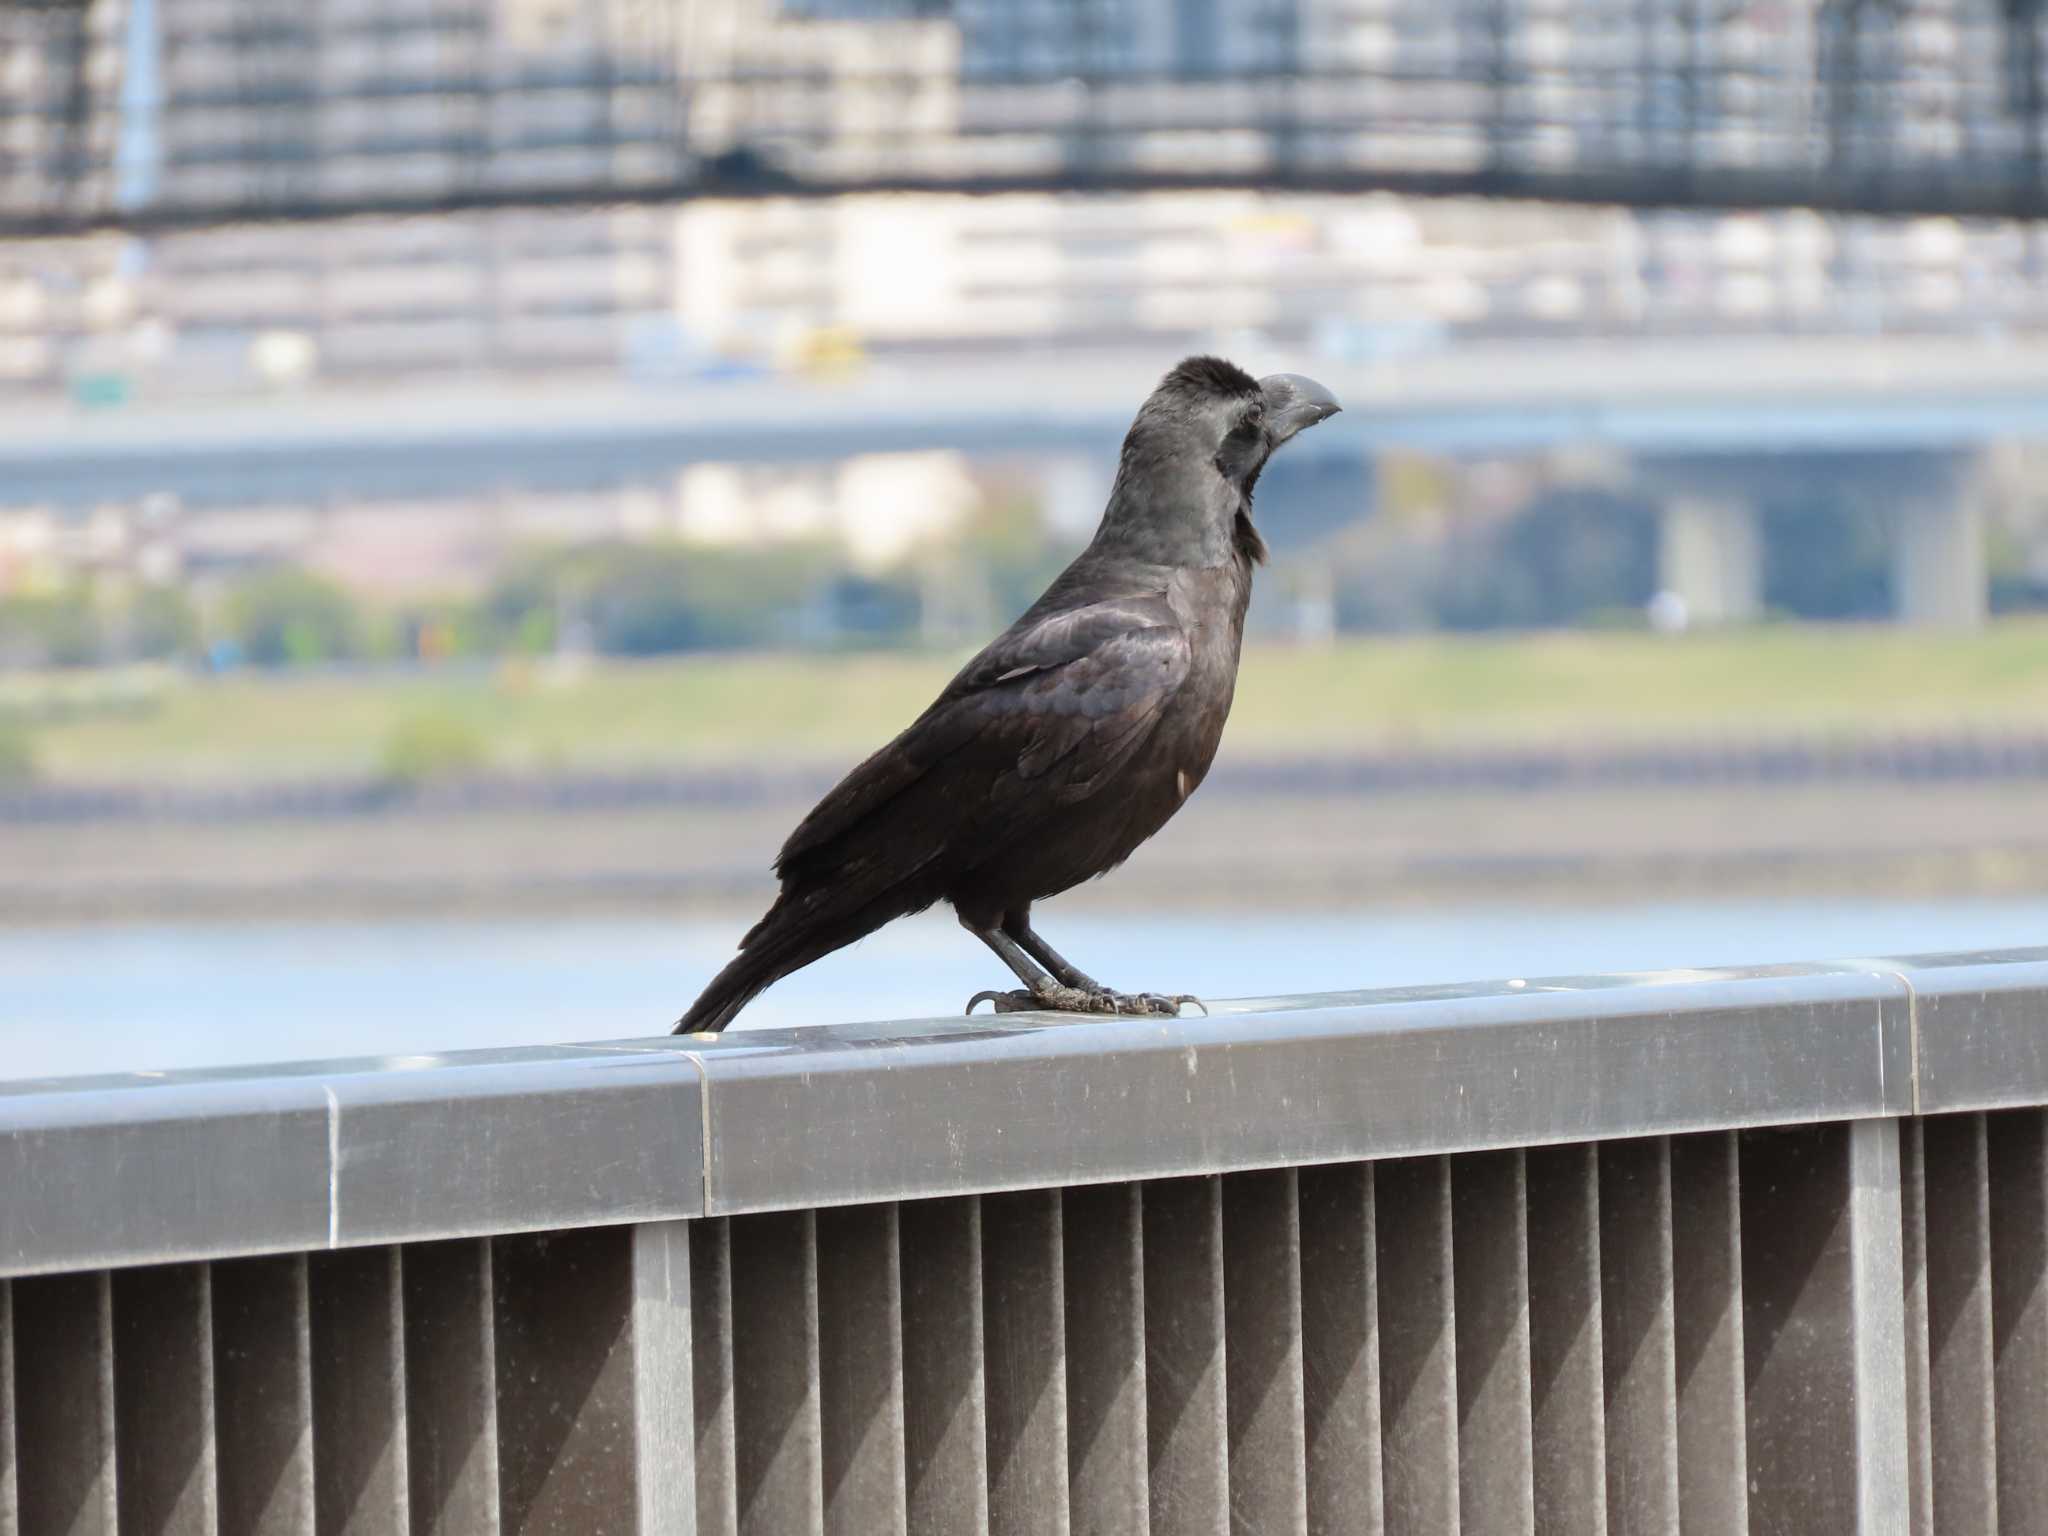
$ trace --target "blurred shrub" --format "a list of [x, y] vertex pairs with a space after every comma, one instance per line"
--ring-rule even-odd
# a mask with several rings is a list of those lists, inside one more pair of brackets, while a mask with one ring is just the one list
[[26, 666], [85, 666], [101, 660], [102, 635], [89, 587], [79, 583], [57, 592], [9, 597], [0, 601], [0, 662]]
[[280, 568], [248, 578], [230, 594], [226, 620], [246, 660], [261, 666], [314, 663], [348, 658], [360, 653], [362, 626], [354, 604], [347, 593], [334, 584], [303, 569]]
[[33, 739], [27, 727], [0, 717], [0, 786], [23, 783], [35, 777], [37, 767]]
[[511, 565], [495, 582], [482, 603], [482, 635], [499, 648], [541, 649], [553, 643], [563, 618], [586, 631], [596, 650], [627, 656], [770, 645], [796, 635], [804, 611], [832, 567], [828, 554], [812, 545], [736, 551], [675, 544], [612, 544], [539, 552]]
[[199, 631], [197, 616], [184, 591], [169, 587], [148, 587], [135, 594], [126, 617], [128, 651], [132, 659], [166, 661], [193, 654], [197, 650]]
[[81, 580], [54, 592], [13, 596], [0, 601], [0, 664], [36, 667], [71, 667], [139, 660], [169, 661], [192, 652], [197, 640], [197, 620], [185, 595], [176, 589], [156, 587], [111, 591]]
[[381, 765], [384, 775], [395, 782], [413, 784], [472, 775], [489, 766], [489, 746], [481, 730], [462, 717], [446, 710], [424, 710], [405, 716], [394, 725], [383, 746]]

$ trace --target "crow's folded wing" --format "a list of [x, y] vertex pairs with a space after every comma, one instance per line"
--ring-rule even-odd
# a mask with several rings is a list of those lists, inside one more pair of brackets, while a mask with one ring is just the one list
[[858, 877], [883, 873], [901, 879], [955, 849], [1019, 831], [1030, 819], [1095, 794], [1143, 742], [1189, 672], [1190, 642], [1161, 593], [1114, 599], [1021, 622], [972, 660], [918, 720], [854, 771], [815, 808], [787, 841], [776, 862], [780, 874]]

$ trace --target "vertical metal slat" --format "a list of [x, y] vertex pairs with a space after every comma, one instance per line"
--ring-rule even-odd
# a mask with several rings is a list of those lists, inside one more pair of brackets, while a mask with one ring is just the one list
[[301, 1536], [313, 1530], [315, 1502], [311, 1349], [306, 1257], [300, 1255], [215, 1262], [211, 1274], [217, 1443], [223, 1448], [217, 1463], [221, 1536]]
[[[1066, 1536], [1070, 1529], [1067, 1501], [1068, 1478], [1062, 1198], [1058, 1190], [989, 1195], [979, 1201], [986, 1390], [987, 1516], [991, 1536]], [[929, 1536], [947, 1536], [950, 1526], [935, 1524], [922, 1528]]]
[[906, 1529], [903, 1320], [897, 1208], [893, 1203], [826, 1209], [816, 1215], [818, 1273], [821, 1451], [825, 1529], [829, 1536], [901, 1536]]
[[1685, 1536], [1745, 1536], [1748, 1529], [1746, 1424], [1743, 1359], [1739, 1164], [1734, 1133], [1710, 1133], [1674, 1139], [1670, 1144], [1679, 1503]]
[[[993, 1409], [984, 1391], [984, 1203], [970, 1197], [906, 1203], [898, 1208], [903, 1393], [902, 1404], [907, 1529], [917, 1536], [948, 1536], [956, 1531], [974, 1536], [988, 1528], [994, 1433]], [[1037, 1335], [1030, 1346], [1049, 1352], [1046, 1337]], [[1056, 1501], [1064, 1507], [1064, 1479], [1057, 1486]]]
[[1308, 1527], [1313, 1536], [1380, 1536], [1384, 1528], [1381, 1456], [1377, 1270], [1374, 1219], [1374, 1170], [1369, 1163], [1302, 1169], [1299, 1175], [1305, 1445]]
[[0, 1536], [20, 1536], [15, 1444], [16, 1438], [12, 1301], [12, 1282], [0, 1278]]
[[1918, 1126], [1921, 1157], [1920, 1218], [1924, 1233], [1928, 1447], [1932, 1476], [1929, 1497], [1934, 1528], [1949, 1531], [2000, 1529], [1999, 1466], [1997, 1423], [1991, 1182], [1984, 1115], [1960, 1115], [1927, 1119]]
[[1529, 1288], [1527, 1268], [1527, 1186], [1522, 1152], [1512, 1150], [1463, 1156], [1452, 1162], [1453, 1277], [1461, 1524], [1468, 1530], [1509, 1535], [1534, 1531]]
[[631, 1324], [634, 1301], [633, 1237], [631, 1228], [611, 1227], [493, 1238], [490, 1273], [494, 1333], [500, 1512], [504, 1531], [520, 1536], [579, 1530], [630, 1531], [638, 1524]]
[[320, 1536], [405, 1536], [408, 1526], [401, 1275], [401, 1251], [392, 1247], [317, 1253], [308, 1258], [316, 1523]]
[[17, 1279], [13, 1283], [17, 1422], [16, 1465], [21, 1527], [26, 1536], [114, 1536], [117, 1527], [111, 1286], [106, 1272]]
[[111, 1277], [114, 1339], [116, 1479], [120, 1527], [125, 1536], [212, 1536], [218, 1527], [212, 1315], [208, 1266], [201, 1264], [177, 1264], [120, 1270]]
[[1455, 1536], [1460, 1528], [1452, 1218], [1449, 1164], [1443, 1157], [1380, 1162], [1374, 1172], [1385, 1516], [1387, 1532], [1405, 1536]]
[[1214, 1176], [1152, 1182], [1143, 1189], [1144, 1315], [1149, 1497], [1152, 1531], [1221, 1536], [1230, 1529], [1231, 1516], [1230, 1447], [1225, 1372], [1225, 1274], [1222, 1182]]
[[1927, 1284], [1926, 1163], [1922, 1119], [1909, 1119], [1902, 1124], [1901, 1198], [1902, 1202], [1902, 1255], [1905, 1273], [1904, 1300], [1906, 1350], [1904, 1360], [1908, 1429], [1909, 1529], [1913, 1536], [1932, 1536], [1932, 1427], [1930, 1423], [1930, 1343], [1928, 1325]]
[[1525, 1156], [1528, 1214], [1533, 1527], [1542, 1536], [1604, 1536], [1607, 1526], [1599, 1223], [1599, 1169], [1597, 1148], [1591, 1144], [1530, 1150]]
[[1223, 1180], [1223, 1291], [1227, 1335], [1230, 1529], [1240, 1536], [1306, 1536], [1307, 1518], [1300, 1207], [1297, 1175], [1293, 1169], [1237, 1174]]
[[823, 1524], [816, 1229], [814, 1212], [801, 1211], [737, 1217], [730, 1219], [734, 1403], [739, 1520], [742, 1536], [821, 1536]]
[[[1990, 1191], [1991, 1287], [1995, 1364], [1997, 1510], [2002, 1533], [2048, 1531], [2048, 1399], [2048, 1139], [2043, 1111], [2017, 1110], [1986, 1116], [1985, 1129]], [[1936, 1508], [1937, 1529], [1947, 1529], [1938, 1494]]]
[[696, 1501], [692, 1267], [692, 1222], [673, 1220], [640, 1224], [632, 1229], [633, 1290], [631, 1336], [638, 1524], [634, 1536], [696, 1536]]
[[694, 1402], [697, 1536], [736, 1536], [739, 1530], [734, 1403], [730, 1227], [727, 1218], [707, 1218], [694, 1223], [690, 1243], [692, 1390]]
[[461, 1240], [410, 1245], [403, 1255], [403, 1309], [410, 1517], [413, 1536], [492, 1536], [500, 1530], [500, 1479], [495, 1371], [493, 1279], [490, 1245], [484, 1241]]
[[1673, 1274], [1668, 1143], [1664, 1137], [1603, 1143], [1599, 1148], [1603, 1373], [1605, 1405], [1608, 1529], [1616, 1536], [1679, 1536]]
[[1803, 1536], [1817, 1530], [1902, 1530], [1907, 1517], [1903, 1359], [1904, 1281], [1896, 1122], [1863, 1122], [1741, 1133], [1742, 1240], [1751, 1530], [1755, 1536]]
[[1850, 1228], [1857, 1470], [1857, 1526], [1863, 1532], [1892, 1532], [1905, 1530], [1909, 1510], [1906, 1407], [1901, 1363], [1905, 1354], [1903, 1250], [1899, 1122], [1888, 1118], [1854, 1121], [1848, 1127]]
[[1070, 1520], [1076, 1536], [1144, 1536], [1149, 1527], [1142, 1231], [1139, 1187], [1130, 1183], [1071, 1189], [1063, 1195], [1063, 1268], [1068, 1380]]

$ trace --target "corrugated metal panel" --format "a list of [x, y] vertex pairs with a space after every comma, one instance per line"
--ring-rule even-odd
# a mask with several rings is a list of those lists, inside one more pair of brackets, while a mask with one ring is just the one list
[[300, 1536], [314, 1527], [314, 1436], [307, 1261], [301, 1254], [281, 1257], [219, 1261], [211, 1267], [217, 1457], [221, 1536]]
[[1590, 1145], [1531, 1150], [1525, 1160], [1528, 1204], [1533, 1526], [1540, 1536], [1603, 1536], [1607, 1529], [1605, 1396], [1604, 1392], [1598, 1150]]
[[1273, 1170], [18, 1279], [0, 1286], [0, 1536], [609, 1533], [628, 1536], [1274, 1533], [1796, 1534], [2040, 1530], [2048, 1501], [2048, 1117], [2016, 1109], [1909, 1122], [1868, 1121]]
[[690, 1244], [693, 1390], [696, 1431], [695, 1455], [697, 1536], [736, 1536], [739, 1530], [737, 1456], [735, 1418], [732, 1271], [729, 1221], [709, 1218], [693, 1224]]
[[1456, 1536], [1460, 1529], [1451, 1178], [1449, 1159], [1433, 1157], [1382, 1163], [1375, 1170], [1375, 1214], [1380, 1325], [1383, 1470], [1387, 1529], [1402, 1536]]
[[1305, 1169], [1299, 1173], [1305, 1453], [1309, 1529], [1313, 1536], [1379, 1536], [1384, 1527], [1380, 1422], [1381, 1396], [1374, 1179], [1372, 1165], [1354, 1164]]
[[1457, 1361], [1460, 1516], [1463, 1528], [1511, 1535], [1534, 1531], [1526, 1169], [1522, 1152], [1471, 1155], [1454, 1163], [1452, 1186], [1454, 1303]]
[[2041, 1110], [2017, 1110], [1986, 1116], [1985, 1130], [1990, 1206], [1992, 1321], [1995, 1351], [1994, 1395], [1998, 1431], [1996, 1459], [1997, 1505], [2001, 1532], [2048, 1532], [2048, 1331], [2048, 1144]]
[[118, 1271], [112, 1277], [116, 1474], [120, 1530], [127, 1536], [214, 1536], [218, 1526], [212, 1314], [209, 1268], [205, 1265], [170, 1265]]
[[[983, 1532], [989, 1523], [991, 1461], [996, 1457], [998, 1390], [984, 1379], [984, 1203], [971, 1197], [908, 1203], [899, 1209], [903, 1387], [902, 1401], [907, 1529], [919, 1536]], [[1019, 1321], [1012, 1343], [1058, 1362], [1057, 1334], [1041, 1313], [1027, 1312]], [[1055, 1501], [1064, 1503], [1064, 1479], [1060, 1480]]]
[[1932, 1499], [1933, 1472], [1929, 1399], [1931, 1390], [1929, 1318], [1924, 1121], [1910, 1121], [1902, 1130], [1902, 1243], [1905, 1340], [1903, 1367], [1909, 1440], [1908, 1452], [1909, 1528], [1913, 1536], [1929, 1536], [1933, 1530]]
[[1669, 1143], [1662, 1137], [1601, 1144], [1599, 1151], [1599, 1201], [1608, 1529], [1616, 1536], [1678, 1536], [1679, 1526]]
[[[985, 1354], [987, 1528], [993, 1536], [1068, 1536], [1068, 1341], [1065, 1321], [1063, 1197], [1057, 1190], [983, 1196], [979, 1201], [982, 1324]], [[970, 1517], [956, 1528], [934, 1523], [927, 1531], [973, 1530], [971, 1487], [962, 1500], [970, 1505]]]
[[741, 1536], [822, 1536], [824, 1524], [818, 1333], [818, 1273], [815, 1213], [807, 1211], [734, 1218], [730, 1224], [734, 1403], [739, 1521]]
[[905, 1459], [905, 1366], [897, 1207], [892, 1204], [835, 1208], [817, 1214], [821, 1452], [826, 1536], [903, 1536], [907, 1523]]
[[1680, 1514], [1685, 1536], [1744, 1536], [1748, 1529], [1747, 1452], [1742, 1312], [1739, 1147], [1732, 1132], [1673, 1138], [1669, 1150], [1673, 1258], [1673, 1333], [1677, 1395], [1676, 1417]]
[[1299, 1178], [1293, 1169], [1231, 1175], [1223, 1181], [1224, 1290], [1228, 1396], [1230, 1529], [1241, 1536], [1269, 1532], [1276, 1536], [1303, 1536], [1307, 1528], [1307, 1506]]
[[316, 1527], [321, 1536], [407, 1536], [409, 1517], [400, 1250], [392, 1248], [314, 1254], [308, 1259], [315, 1481]]
[[500, 1478], [492, 1246], [486, 1241], [459, 1240], [409, 1247], [403, 1261], [403, 1312], [410, 1520], [414, 1536], [494, 1536], [500, 1529]]
[[1067, 1348], [1070, 1518], [1076, 1536], [1145, 1536], [1149, 1529], [1149, 1497], [1142, 1229], [1139, 1187], [1135, 1185], [1105, 1185], [1067, 1191], [1063, 1205], [1065, 1327]]
[[1758, 1536], [1801, 1536], [1817, 1530], [1904, 1531], [1909, 1503], [1907, 1490], [1903, 1241], [1895, 1125], [1887, 1121], [1743, 1133], [1741, 1148], [1743, 1271], [1751, 1530]]
[[117, 1529], [113, 1344], [110, 1275], [89, 1273], [18, 1280], [13, 1285], [17, 1473], [21, 1524], [24, 1532], [57, 1536], [113, 1536]]
[[1926, 1529], [1945, 1531], [1999, 1530], [1999, 1484], [1995, 1400], [1990, 1184], [1984, 1115], [1962, 1115], [1926, 1120], [1916, 1138], [1920, 1159], [1917, 1215], [1921, 1232], [1927, 1361], [1928, 1509]]
[[1148, 1481], [1151, 1529], [1197, 1536], [1226, 1536], [1231, 1524], [1233, 1462], [1225, 1374], [1225, 1285], [1223, 1180], [1213, 1177], [1154, 1182], [1143, 1190], [1143, 1288]]
[[20, 1536], [16, 1451], [15, 1374], [13, 1340], [12, 1282], [0, 1280], [0, 1536]]

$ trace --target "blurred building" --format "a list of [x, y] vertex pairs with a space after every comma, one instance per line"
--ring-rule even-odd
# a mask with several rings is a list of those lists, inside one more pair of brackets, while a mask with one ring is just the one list
[[[849, 178], [973, 150], [978, 165], [1029, 167], [1103, 152], [1168, 168], [1196, 155], [1284, 165], [1302, 122], [1356, 163], [1444, 169], [1500, 163], [1744, 165], [1820, 135], [1845, 153], [2024, 155], [2012, 92], [1973, 89], [2014, 36], [1992, 0], [1923, 0], [1903, 10], [1840, 0], [1809, 7], [1754, 0], [1724, 9], [1527, 0], [1472, 18], [1425, 0], [1003, 0], [731, 0], [711, 5], [583, 0], [139, 0], [0, 14], [0, 81], [79, 104], [70, 114], [9, 113], [0, 179], [35, 156], [111, 162], [167, 208], [248, 193], [281, 208], [325, 198], [666, 182], [687, 162], [754, 156], [771, 176], [777, 146], [800, 145], [809, 165]], [[2016, 225], [1687, 213], [1229, 193], [1138, 196], [880, 197], [409, 215], [9, 246], [0, 252], [0, 382], [113, 394], [156, 377], [182, 391], [426, 371], [628, 366], [638, 370], [787, 362], [823, 332], [871, 349], [1142, 342], [1168, 348], [1248, 329], [1350, 355], [1479, 337], [1743, 329], [1789, 332], [2033, 328], [2043, 323], [2038, 237]]]

